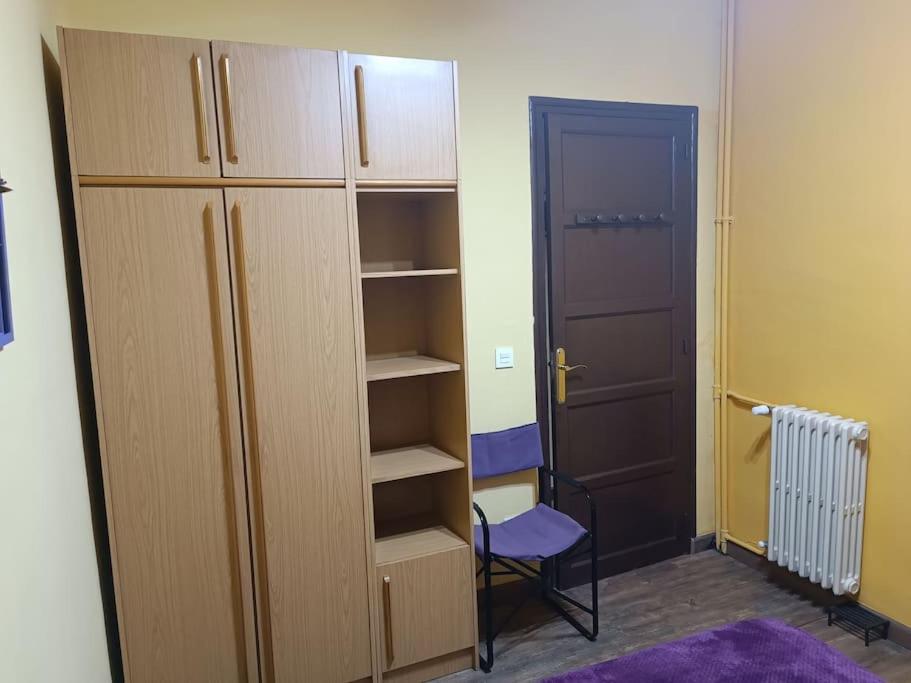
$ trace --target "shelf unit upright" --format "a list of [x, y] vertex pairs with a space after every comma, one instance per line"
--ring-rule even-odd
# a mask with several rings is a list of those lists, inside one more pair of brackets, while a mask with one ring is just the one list
[[[464, 307], [464, 275], [458, 155], [457, 70], [456, 63], [398, 59], [346, 54], [346, 73], [352, 78], [347, 182], [352, 223], [355, 227], [364, 367], [362, 390], [366, 405], [368, 479], [372, 491], [367, 504], [372, 509], [379, 629], [383, 636], [379, 666], [385, 680], [425, 680], [476, 665], [476, 605], [472, 541], [473, 527]], [[411, 70], [405, 77], [430, 78], [433, 83], [451, 83], [451, 93], [423, 92], [414, 110], [435, 118], [422, 127], [435, 133], [421, 141], [421, 122], [402, 121], [402, 139], [414, 145], [407, 165], [384, 169], [382, 151], [370, 148], [373, 114], [363, 103], [382, 101], [381, 88], [393, 98], [397, 84], [376, 76]], [[424, 166], [421, 178], [383, 176]], [[388, 115], [383, 118], [384, 136], [390, 137]]]

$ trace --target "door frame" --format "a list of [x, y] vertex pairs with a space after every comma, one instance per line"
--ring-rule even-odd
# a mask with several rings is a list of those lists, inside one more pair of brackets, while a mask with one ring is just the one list
[[[696, 535], [696, 359], [697, 353], [696, 304], [698, 148], [698, 106], [601, 101], [531, 96], [529, 100], [529, 122], [531, 165], [532, 220], [532, 265], [534, 361], [537, 421], [540, 427], [543, 448], [548, 466], [557, 469], [553, 430], [552, 379], [550, 349], [550, 298], [549, 294], [550, 266], [547, 199], [546, 195], [548, 166], [546, 115], [551, 114], [568, 114], [622, 116], [628, 118], [666, 119], [689, 122], [690, 168], [692, 179], [691, 215], [692, 235], [690, 254], [691, 274], [690, 328], [693, 341], [689, 359], [691, 383], [691, 409], [688, 417], [693, 427], [689, 451], [688, 511], [689, 521], [687, 531], [692, 539]], [[548, 477], [540, 476], [539, 487], [543, 494], [549, 485]]]

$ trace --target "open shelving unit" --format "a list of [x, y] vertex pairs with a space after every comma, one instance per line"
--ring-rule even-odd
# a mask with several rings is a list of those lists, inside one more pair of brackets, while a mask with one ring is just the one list
[[455, 188], [411, 187], [405, 189], [369, 187], [357, 190], [357, 204], [367, 375], [376, 559], [378, 565], [468, 547], [472, 534], [468, 448], [461, 250], [457, 193]]

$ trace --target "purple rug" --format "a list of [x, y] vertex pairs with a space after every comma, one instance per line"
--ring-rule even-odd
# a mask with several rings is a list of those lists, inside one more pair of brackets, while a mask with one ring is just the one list
[[614, 682], [635, 683], [689, 682], [708, 683], [732, 682], [745, 683], [882, 683], [881, 679], [860, 667], [849, 658], [803, 631], [776, 620], [758, 619], [738, 622], [650, 648], [609, 661], [546, 679], [550, 683]]

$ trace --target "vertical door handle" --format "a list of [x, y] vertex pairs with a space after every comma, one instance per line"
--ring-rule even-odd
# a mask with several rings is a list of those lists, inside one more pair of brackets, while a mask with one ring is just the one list
[[394, 650], [394, 642], [393, 633], [391, 595], [391, 578], [388, 576], [383, 576], [384, 624], [387, 666], [391, 667], [395, 657]]
[[207, 202], [204, 209], [203, 219], [204, 225], [204, 237], [212, 314], [213, 339], [217, 360], [217, 383], [220, 406], [220, 427], [222, 432], [223, 446], [226, 456], [231, 458], [230, 430], [227, 418], [228, 405], [225, 372], [225, 355], [223, 341], [223, 325], [218, 267], [218, 257], [213, 206], [212, 202]]
[[246, 259], [241, 205], [238, 200], [232, 207], [232, 219], [236, 283], [241, 350], [243, 355], [244, 387], [246, 392], [248, 425], [251, 454], [258, 463], [258, 436], [256, 425], [255, 392], [252, 363], [252, 345], [249, 298], [249, 293], [247, 284]]
[[225, 144], [227, 159], [230, 163], [238, 164], [238, 159], [236, 144], [236, 138], [235, 123], [233, 117], [231, 79], [229, 57], [223, 54], [220, 61], [224, 111]]
[[194, 54], [191, 60], [191, 68], [194, 84], [195, 109], [197, 130], [200, 162], [208, 164], [210, 162], [209, 139], [207, 113], [203, 76], [203, 62], [201, 56]]
[[354, 73], [358, 128], [360, 163], [363, 168], [369, 166], [367, 124], [366, 100], [365, 89], [365, 79], [363, 67], [359, 64], [355, 69]]
[[[260, 533], [264, 533], [262, 515], [262, 468], [260, 455], [253, 360], [251, 311], [247, 273], [245, 239], [241, 202], [237, 199], [232, 206], [231, 218], [233, 241], [234, 269], [235, 273], [234, 284], [236, 294], [239, 335], [239, 352], [243, 360], [243, 369], [242, 378], [246, 402], [243, 413], [247, 419], [247, 441], [249, 449], [249, 471], [253, 484], [255, 500], [250, 502], [260, 510], [260, 517], [258, 521]], [[266, 642], [266, 670], [273, 670], [273, 640], [271, 628], [263, 628], [263, 638]], [[268, 591], [263, 591], [263, 611], [262, 618], [265, 624], [270, 623], [271, 603]], [[260, 550], [256, 562], [265, 562]]]
[[561, 405], [566, 402], [566, 374], [580, 368], [587, 368], [588, 366], [584, 364], [571, 365], [565, 365], [566, 356], [565, 351], [562, 347], [555, 350], [555, 364], [557, 391], [557, 403]]

